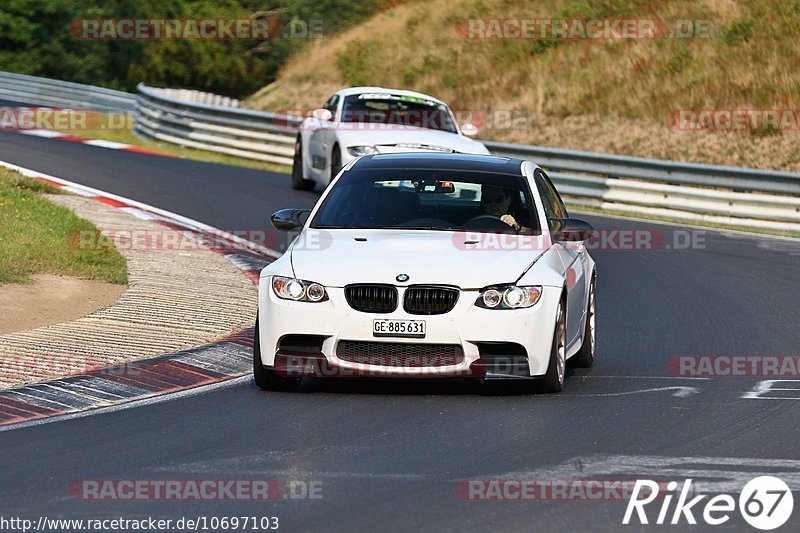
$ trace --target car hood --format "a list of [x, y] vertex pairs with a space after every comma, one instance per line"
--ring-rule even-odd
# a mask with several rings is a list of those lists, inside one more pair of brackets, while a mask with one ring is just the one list
[[[494, 284], [515, 282], [523, 273], [544, 251], [541, 246], [514, 246], [513, 241], [524, 237], [506, 236], [513, 243], [500, 250], [498, 238], [505, 236], [491, 235], [478, 248], [464, 243], [466, 239], [475, 239], [475, 233], [417, 230], [322, 230], [306, 229], [294, 242], [289, 250], [295, 277], [338, 288], [353, 283], [380, 283], [397, 284], [396, 277], [401, 274], [409, 276], [407, 284], [449, 284], [474, 289]], [[527, 237], [528, 241], [536, 237]]]
[[383, 125], [378, 124], [372, 125], [357, 124], [363, 129], [347, 130], [353, 126], [349, 123], [344, 123], [342, 129], [336, 130], [340, 142], [345, 147], [359, 145], [375, 145], [380, 153], [389, 153], [415, 151], [427, 151], [439, 149], [452, 150], [457, 152], [466, 153], [488, 154], [486, 147], [481, 143], [461, 135], [437, 130], [405, 126]]

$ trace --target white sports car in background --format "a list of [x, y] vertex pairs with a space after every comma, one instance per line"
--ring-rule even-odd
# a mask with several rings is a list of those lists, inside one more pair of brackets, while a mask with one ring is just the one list
[[343, 166], [356, 157], [369, 154], [426, 151], [485, 154], [489, 153], [484, 144], [466, 137], [477, 135], [477, 128], [471, 124], [459, 125], [449, 107], [439, 100], [421, 93], [375, 87], [353, 87], [336, 92], [323, 107], [312, 112], [312, 116], [305, 119], [296, 138], [292, 174], [292, 188], [311, 191], [317, 182], [326, 187]]
[[259, 285], [259, 306], [254, 343], [254, 375], [257, 386], [267, 389], [296, 389], [303, 376], [467, 377], [529, 380], [543, 391], [558, 392], [563, 388], [567, 358], [579, 366], [591, 366], [595, 351], [595, 264], [582, 243], [592, 231], [591, 225], [570, 217], [548, 176], [532, 162], [496, 156], [424, 153], [366, 155], [346, 165], [312, 210], [283, 209], [272, 215], [272, 224], [280, 230], [301, 230], [285, 254], [262, 270]]

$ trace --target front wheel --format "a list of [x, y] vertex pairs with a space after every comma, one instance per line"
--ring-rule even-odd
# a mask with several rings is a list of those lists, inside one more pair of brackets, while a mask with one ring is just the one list
[[259, 323], [257, 317], [255, 328], [253, 348], [253, 374], [255, 383], [260, 389], [278, 391], [295, 391], [300, 387], [301, 378], [288, 378], [277, 375], [273, 370], [264, 367], [261, 359], [259, 333]]
[[295, 148], [292, 167], [291, 180], [292, 188], [298, 190], [312, 190], [315, 185], [314, 181], [305, 179], [303, 168], [302, 141], [298, 135], [295, 144]]
[[565, 379], [566, 359], [566, 317], [564, 303], [562, 300], [558, 306], [552, 346], [548, 368], [540, 387], [541, 392], [550, 393], [557, 393], [562, 391]]

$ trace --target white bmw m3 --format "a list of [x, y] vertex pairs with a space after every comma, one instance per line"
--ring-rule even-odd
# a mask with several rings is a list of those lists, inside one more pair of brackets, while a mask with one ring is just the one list
[[300, 231], [284, 255], [260, 272], [258, 315], [254, 343], [254, 375], [256, 384], [263, 389], [294, 389], [304, 377], [470, 378], [527, 380], [536, 391], [557, 392], [563, 388], [567, 360], [582, 368], [593, 364], [595, 349], [595, 264], [582, 243], [593, 230], [589, 224], [569, 217], [556, 189], [543, 171], [529, 161], [494, 156], [426, 153], [366, 155], [345, 166], [312, 210], [283, 209], [271, 216], [276, 229]]
[[337, 91], [324, 105], [303, 121], [296, 139], [292, 171], [292, 188], [311, 191], [317, 183], [327, 186], [343, 166], [358, 156], [381, 153], [432, 151], [436, 152], [489, 154], [487, 148], [478, 141], [468, 138], [477, 134], [477, 128], [472, 124], [459, 125], [450, 108], [443, 102], [429, 95], [411, 91], [373, 87], [353, 87]]

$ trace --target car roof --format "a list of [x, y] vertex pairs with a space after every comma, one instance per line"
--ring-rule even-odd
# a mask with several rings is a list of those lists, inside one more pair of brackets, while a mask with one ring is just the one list
[[436, 98], [426, 94], [413, 91], [378, 87], [360, 86], [362, 87], [355, 87], [345, 88], [336, 92], [341, 96], [347, 96], [368, 93], [372, 93], [389, 94], [421, 98], [433, 101], [440, 104], [447, 105], [444, 102]]
[[351, 167], [352, 170], [360, 170], [386, 168], [421, 169], [454, 170], [486, 172], [515, 175], [516, 176], [524, 175], [522, 165], [527, 162], [519, 159], [492, 155], [439, 153], [425, 152], [381, 154], [364, 156], [354, 161]]

